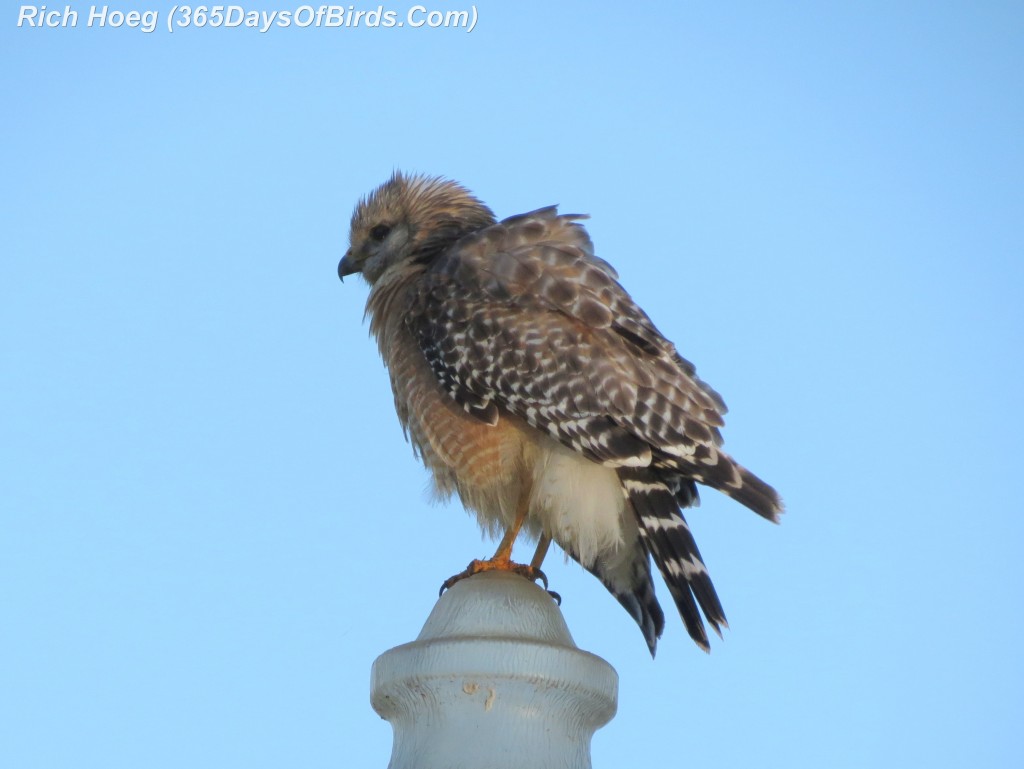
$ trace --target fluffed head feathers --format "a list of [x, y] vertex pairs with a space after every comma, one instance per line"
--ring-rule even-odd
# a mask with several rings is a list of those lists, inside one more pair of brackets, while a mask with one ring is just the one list
[[407, 176], [397, 170], [390, 179], [359, 202], [352, 215], [350, 231], [350, 247], [339, 265], [339, 277], [359, 272], [372, 285], [389, 267], [410, 261], [426, 263], [466, 234], [495, 223], [495, 217], [489, 208], [458, 183], [438, 177]]

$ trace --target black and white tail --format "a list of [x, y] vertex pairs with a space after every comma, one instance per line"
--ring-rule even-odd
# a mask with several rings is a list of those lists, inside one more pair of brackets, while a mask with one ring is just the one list
[[711, 650], [701, 613], [720, 637], [722, 628], [728, 626], [724, 612], [700, 553], [680, 508], [680, 502], [696, 500], [696, 491], [691, 482], [677, 483], [677, 477], [662, 478], [659, 472], [651, 468], [617, 468], [624, 492], [636, 515], [644, 545], [653, 558], [671, 594], [691, 638], [705, 651]]
[[730, 456], [716, 447], [708, 445], [697, 445], [693, 454], [684, 461], [679, 458], [662, 456], [656, 457], [653, 465], [659, 477], [664, 478], [678, 477], [691, 483], [696, 481], [722, 492], [768, 520], [777, 523], [784, 507], [777, 492], [753, 473], [740, 465]]
[[652, 656], [655, 655], [657, 641], [664, 629], [665, 617], [656, 596], [650, 568], [647, 548], [640, 539], [635, 542], [635, 551], [629, 558], [621, 557], [616, 565], [609, 564], [600, 558], [589, 566], [582, 564], [574, 552], [567, 548], [566, 552], [603, 583], [608, 590], [626, 610], [641, 629]]

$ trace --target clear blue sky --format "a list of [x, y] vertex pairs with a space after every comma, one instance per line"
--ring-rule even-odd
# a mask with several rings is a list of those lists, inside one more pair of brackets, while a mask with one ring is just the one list
[[[598, 252], [731, 407], [725, 446], [782, 492], [790, 510], [779, 528], [710, 491], [690, 519], [733, 626], [709, 657], [695, 649], [674, 614], [653, 663], [633, 622], [593, 578], [555, 555], [546, 566], [577, 643], [609, 660], [621, 674], [619, 714], [594, 740], [594, 767], [1021, 767], [1023, 590], [1021, 493], [1024, 378], [1024, 13], [1016, 3], [608, 4], [480, 3], [476, 29], [180, 29], [175, 32], [85, 28], [86, 4], [77, 29], [17, 29], [17, 5], [3, 10], [0, 272], [0, 765], [15, 768], [386, 766], [392, 731], [368, 706], [369, 667], [379, 652], [416, 636], [442, 579], [492, 548], [457, 504], [435, 507], [394, 415], [386, 376], [361, 320], [366, 286], [336, 280], [353, 203], [397, 168], [458, 178], [504, 216], [552, 203], [588, 214]], [[168, 3], [115, 6], [168, 13]]]

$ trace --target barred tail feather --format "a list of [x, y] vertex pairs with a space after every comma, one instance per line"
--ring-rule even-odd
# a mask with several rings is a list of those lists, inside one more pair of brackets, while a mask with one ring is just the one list
[[568, 554], [602, 582], [607, 589], [626, 610], [641, 629], [652, 657], [655, 656], [657, 642], [663, 632], [665, 624], [665, 616], [656, 596], [647, 553], [642, 543], [637, 540], [636, 551], [627, 559], [622, 560], [628, 564], [629, 574], [623, 576], [621, 566], [606, 563], [599, 559], [590, 566], [582, 564], [576, 554], [567, 549]]
[[731, 497], [759, 515], [775, 523], [779, 523], [779, 517], [784, 511], [784, 506], [780, 497], [774, 489], [753, 473], [737, 463], [727, 454], [719, 453], [717, 466], [705, 470], [707, 484]]
[[618, 472], [624, 491], [636, 514], [643, 543], [653, 557], [666, 583], [691, 638], [705, 651], [710, 651], [710, 644], [700, 612], [720, 637], [722, 627], [728, 625], [724, 612], [699, 551], [680, 509], [676, 493], [649, 468], [619, 468]]
[[733, 492], [726, 489], [726, 493], [750, 509], [774, 523], [779, 523], [779, 517], [784, 511], [784, 505], [776, 490], [745, 468], [737, 466], [742, 484], [741, 488]]
[[[692, 486], [693, 481], [709, 486], [725, 494], [770, 521], [777, 523], [784, 510], [783, 502], [775, 489], [738, 463], [729, 455], [714, 446], [701, 444], [694, 449], [692, 456], [683, 458], [662, 452], [655, 456], [652, 465], [661, 477], [688, 480]], [[678, 486], [678, 481], [674, 481], [673, 489]]]

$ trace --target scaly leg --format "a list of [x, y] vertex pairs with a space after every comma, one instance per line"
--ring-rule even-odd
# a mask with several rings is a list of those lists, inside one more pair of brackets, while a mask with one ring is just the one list
[[[541, 580], [547, 589], [547, 578], [539, 568], [539, 562], [536, 555], [530, 565], [515, 563], [510, 559], [514, 543], [529, 513], [530, 489], [527, 487], [522, 490], [518, 502], [516, 516], [511, 526], [507, 529], [493, 557], [486, 560], [472, 560], [465, 571], [452, 576], [443, 583], [440, 592], [442, 593], [457, 582], [478, 573], [489, 571], [509, 571], [523, 576], [532, 581]], [[550, 539], [542, 535], [541, 544], [545, 553]], [[538, 549], [541, 562], [544, 555]]]
[[529, 491], [525, 489], [520, 496], [515, 520], [505, 533], [494, 555], [489, 559], [491, 563], [500, 564], [511, 564], [511, 554], [514, 543], [529, 513]]
[[[544, 578], [543, 572], [539, 569], [548, 551], [551, 541], [551, 537], [545, 534], [542, 534], [535, 552], [529, 567]], [[561, 605], [561, 598], [559, 593], [547, 589], [548, 594], [554, 599], [559, 606]], [[547, 581], [545, 576], [544, 581], [545, 588], [547, 588]]]
[[551, 541], [550, 535], [542, 534], [536, 550], [530, 565], [533, 568], [539, 570], [542, 563], [548, 551]]

